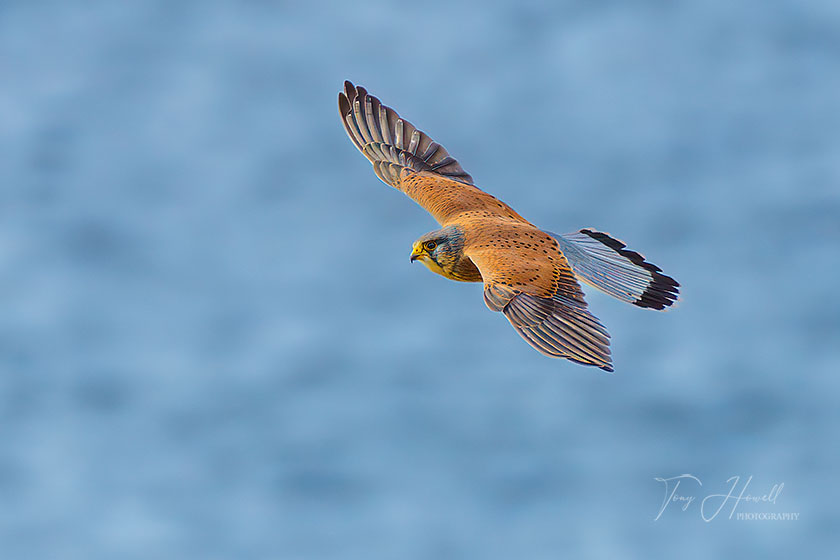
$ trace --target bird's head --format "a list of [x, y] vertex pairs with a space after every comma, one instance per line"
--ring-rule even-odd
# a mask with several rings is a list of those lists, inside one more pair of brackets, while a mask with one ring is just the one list
[[428, 233], [422, 236], [414, 242], [410, 258], [411, 262], [420, 261], [433, 271], [446, 277], [451, 277], [454, 269], [462, 255], [463, 235], [454, 227], [449, 227]]

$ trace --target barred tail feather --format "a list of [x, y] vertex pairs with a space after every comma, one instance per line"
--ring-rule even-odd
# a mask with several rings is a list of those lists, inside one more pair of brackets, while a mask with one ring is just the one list
[[639, 253], [626, 249], [626, 244], [604, 233], [590, 229], [583, 229], [578, 232], [561, 235], [550, 233], [556, 240], [575, 274], [578, 278], [616, 298], [641, 307], [661, 310], [671, 305], [678, 299], [679, 283], [672, 278], [661, 273], [661, 269], [645, 260]]

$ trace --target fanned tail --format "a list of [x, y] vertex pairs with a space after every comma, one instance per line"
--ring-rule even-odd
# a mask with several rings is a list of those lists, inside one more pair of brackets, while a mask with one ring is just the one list
[[549, 232], [557, 241], [576, 276], [583, 281], [618, 299], [640, 307], [661, 310], [671, 305], [678, 299], [679, 283], [672, 278], [663, 274], [660, 268], [648, 262], [638, 253], [627, 249], [625, 244], [607, 234], [590, 229], [583, 229], [578, 232], [561, 235]]

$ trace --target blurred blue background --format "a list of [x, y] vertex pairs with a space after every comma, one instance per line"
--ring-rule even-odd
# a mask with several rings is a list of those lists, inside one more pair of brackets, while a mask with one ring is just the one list
[[[836, 296], [840, 257], [840, 4], [834, 1], [576, 2], [432, 2], [2, 2], [0, 11], [0, 559], [319, 558], [825, 557], [838, 546], [840, 302]], [[344, 134], [335, 101], [344, 78], [362, 84], [448, 148], [483, 187], [547, 230], [570, 231], [589, 225], [620, 237], [682, 282], [682, 302], [670, 313], [647, 312], [587, 290], [591, 306], [612, 333], [616, 375], [541, 357], [483, 305], [480, 286], [449, 282], [407, 262], [412, 240], [437, 226], [418, 206], [379, 182]], [[755, 494], [785, 483], [775, 506], [740, 506], [739, 511], [800, 512], [798, 522], [701, 520], [696, 506], [684, 513], [672, 507], [654, 522], [664, 494], [658, 478], [686, 473], [702, 478], [705, 491], [723, 490], [730, 475], [752, 476]]]

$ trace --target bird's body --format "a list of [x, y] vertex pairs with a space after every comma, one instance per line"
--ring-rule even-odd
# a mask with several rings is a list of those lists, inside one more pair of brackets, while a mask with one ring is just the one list
[[604, 233], [587, 229], [563, 236], [542, 230], [524, 218], [506, 204], [474, 186], [472, 179], [444, 149], [361, 88], [346, 82], [344, 92], [339, 94], [339, 107], [346, 130], [352, 141], [372, 163], [378, 177], [415, 200], [437, 220], [441, 228], [423, 235], [414, 244], [410, 260], [419, 260], [434, 272], [452, 280], [468, 282], [483, 282], [485, 303], [491, 310], [503, 312], [520, 335], [541, 353], [612, 371], [608, 332], [588, 310], [578, 278], [618, 298], [641, 307], [663, 309], [677, 300], [678, 284], [637, 253], [625, 249], [624, 244]]

